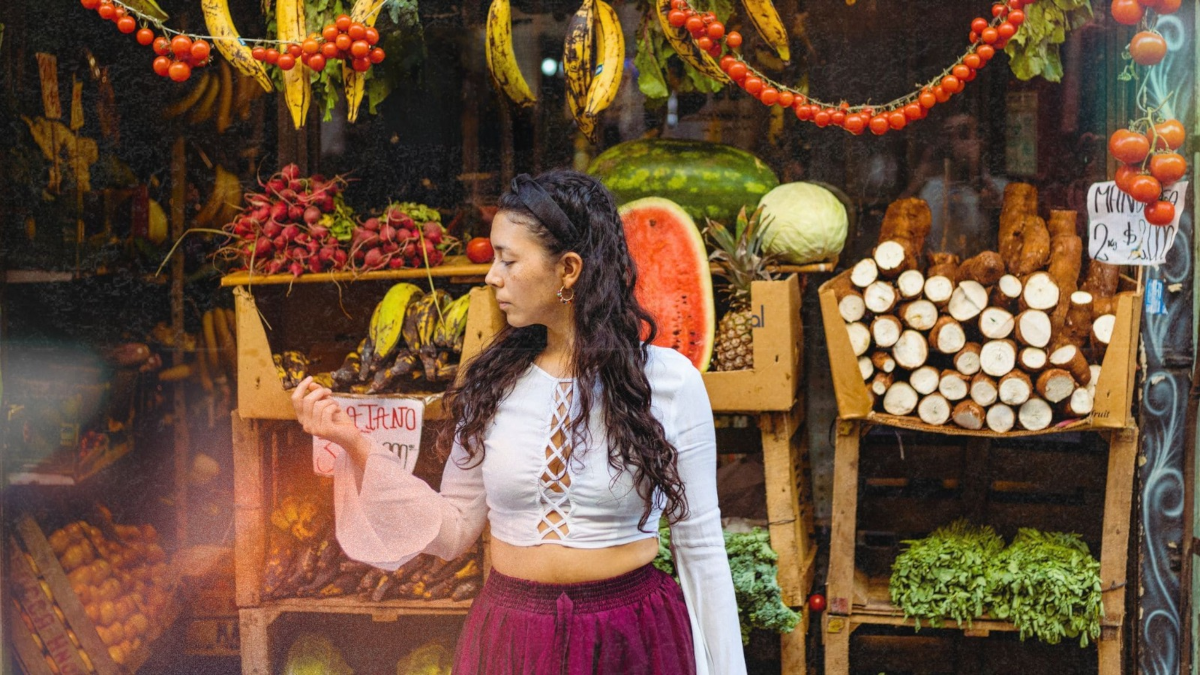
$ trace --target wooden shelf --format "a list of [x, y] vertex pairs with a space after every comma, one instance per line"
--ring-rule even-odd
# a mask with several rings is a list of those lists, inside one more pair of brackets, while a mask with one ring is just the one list
[[355, 594], [329, 598], [291, 598], [264, 602], [261, 608], [278, 614], [288, 612], [307, 613], [371, 615], [376, 621], [396, 620], [399, 616], [410, 615], [455, 615], [466, 614], [472, 604], [472, 600], [456, 601], [447, 599], [439, 600], [390, 600], [379, 602], [364, 600]]
[[[361, 272], [346, 271], [301, 275], [297, 277], [287, 274], [266, 275], [237, 272], [225, 276], [220, 280], [223, 287], [254, 285], [286, 285], [296, 283], [317, 283], [422, 279], [428, 277], [481, 281], [490, 268], [490, 264], [472, 264], [463, 256], [448, 256], [443, 264], [430, 268], [407, 268], [396, 270]], [[832, 272], [838, 263], [836, 259], [832, 261], [803, 265], [775, 265], [767, 267], [771, 272], [784, 275], [793, 273], [808, 274]], [[712, 270], [720, 270], [720, 265], [711, 265]]]
[[110, 447], [100, 456], [89, 460], [85, 465], [81, 465], [77, 458], [77, 448], [60, 451], [42, 460], [23, 462], [18, 458], [9, 459], [7, 463], [10, 467], [5, 473], [4, 481], [7, 485], [72, 487], [81, 484], [118, 461], [132, 450], [133, 444], [131, 440]]

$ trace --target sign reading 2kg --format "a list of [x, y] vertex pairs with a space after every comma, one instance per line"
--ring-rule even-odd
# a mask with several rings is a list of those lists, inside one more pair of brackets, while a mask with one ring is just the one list
[[1145, 206], [1117, 188], [1113, 181], [1093, 184], [1089, 189], [1087, 203], [1089, 220], [1088, 229], [1088, 252], [1092, 259], [1113, 264], [1152, 266], [1162, 263], [1173, 245], [1185, 204], [1188, 182], [1182, 181], [1166, 186], [1160, 198], [1175, 205], [1175, 219], [1164, 227], [1148, 224], [1144, 216]]
[[[418, 459], [424, 411], [424, 402], [417, 399], [346, 397], [333, 396], [333, 398], [353, 421], [358, 429], [382, 447], [398, 457], [407, 471], [412, 472]], [[317, 475], [332, 476], [336, 460], [344, 450], [341, 446], [321, 438], [313, 437], [313, 469]]]

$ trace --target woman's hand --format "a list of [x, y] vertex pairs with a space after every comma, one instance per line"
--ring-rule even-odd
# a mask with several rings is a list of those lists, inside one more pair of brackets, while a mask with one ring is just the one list
[[334, 442], [346, 449], [352, 449], [363, 436], [352, 420], [331, 397], [332, 391], [313, 382], [313, 378], [309, 376], [302, 380], [293, 392], [291, 398], [298, 420], [306, 433]]

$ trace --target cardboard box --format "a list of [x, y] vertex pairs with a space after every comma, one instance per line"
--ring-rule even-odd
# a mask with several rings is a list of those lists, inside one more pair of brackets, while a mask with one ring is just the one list
[[875, 411], [872, 396], [860, 373], [844, 321], [839, 313], [834, 288], [836, 282], [851, 273], [847, 271], [821, 285], [819, 292], [822, 315], [839, 414], [842, 419], [866, 420], [872, 423], [943, 434], [1002, 437], [1044, 434], [1097, 428], [1102, 429], [1126, 428], [1134, 425], [1131, 410], [1135, 386], [1134, 376], [1137, 364], [1137, 350], [1143, 295], [1142, 290], [1134, 280], [1122, 277], [1115, 312], [1117, 319], [1110, 343], [1105, 353], [1097, 386], [1092, 414], [1086, 418], [1052, 426], [1042, 431], [1014, 430], [1002, 435], [986, 429], [976, 431], [962, 428], [950, 422], [943, 426], [927, 425], [915, 416], [895, 416]]
[[801, 301], [799, 278], [797, 274], [791, 274], [784, 279], [775, 281], [753, 281], [751, 287], [751, 305], [757, 324], [753, 329], [754, 369], [739, 371], [704, 372], [703, 377], [714, 412], [790, 411], [795, 404], [802, 366], [802, 322], [800, 313]]
[[[261, 304], [246, 286], [238, 286], [234, 290], [237, 324], [238, 376], [238, 411], [244, 419], [295, 420], [289, 390], [285, 390], [276, 372], [272, 357], [273, 348], [267, 334], [269, 324], [275, 337], [275, 353], [294, 348], [314, 358], [311, 372], [331, 371], [339, 368], [343, 358], [366, 335], [370, 312], [394, 280], [388, 280], [389, 285], [363, 283], [359, 288], [337, 288], [333, 283], [300, 285], [283, 297], [283, 287], [256, 287], [253, 293], [264, 299]], [[474, 287], [470, 290], [472, 297], [463, 356], [468, 357], [478, 352], [483, 339], [481, 327], [489, 326], [498, 311], [489, 288]], [[441, 415], [440, 392], [365, 395], [373, 399], [392, 397], [419, 398], [425, 400], [427, 420]], [[340, 392], [338, 396], [357, 397]]]

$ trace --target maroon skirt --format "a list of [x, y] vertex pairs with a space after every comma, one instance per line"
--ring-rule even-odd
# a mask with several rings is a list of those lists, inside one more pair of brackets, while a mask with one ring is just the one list
[[614, 674], [695, 675], [696, 669], [691, 629], [682, 591], [672, 577], [648, 565], [628, 573], [601, 581], [567, 584], [550, 584], [518, 579], [492, 571], [469, 612], [459, 639], [453, 669], [454, 675], [573, 675]]

